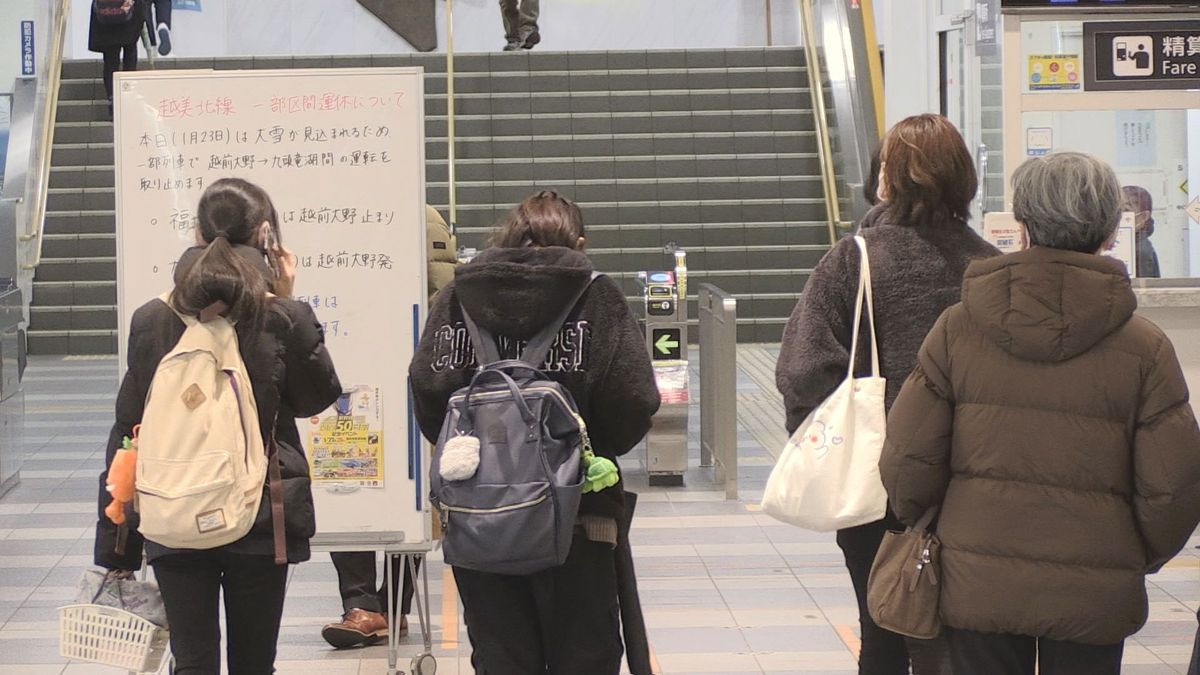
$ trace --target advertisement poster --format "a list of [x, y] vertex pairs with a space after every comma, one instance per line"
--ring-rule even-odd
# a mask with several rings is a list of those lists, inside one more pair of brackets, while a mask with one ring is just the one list
[[1011, 212], [990, 212], [984, 215], [984, 238], [1004, 254], [1013, 253], [1023, 250], [1025, 246], [1025, 239], [1022, 226], [1017, 222]]
[[1053, 91], [1080, 90], [1082, 82], [1080, 68], [1081, 59], [1078, 54], [1054, 54], [1052, 55], [1029, 55], [1028, 60], [1028, 86], [1030, 91]]
[[1157, 141], [1155, 133], [1155, 111], [1116, 111], [1116, 141], [1117, 165], [1121, 167], [1157, 167]]
[[384, 486], [383, 424], [382, 405], [379, 388], [365, 385], [349, 387], [331, 408], [311, 418], [302, 431], [310, 460], [312, 481], [316, 484], [337, 484], [344, 486], [379, 488]]
[[1043, 156], [1048, 154], [1052, 151], [1053, 145], [1053, 132], [1052, 128], [1046, 127], [1031, 127], [1026, 130], [1026, 148], [1028, 156]]

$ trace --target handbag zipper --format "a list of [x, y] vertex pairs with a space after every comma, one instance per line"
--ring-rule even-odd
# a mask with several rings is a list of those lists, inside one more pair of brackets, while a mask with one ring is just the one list
[[536, 499], [516, 504], [501, 507], [487, 508], [475, 508], [454, 506], [442, 503], [441, 508], [448, 511], [472, 514], [491, 514], [502, 513], [528, 507], [535, 506], [547, 500], [549, 496], [544, 494]]

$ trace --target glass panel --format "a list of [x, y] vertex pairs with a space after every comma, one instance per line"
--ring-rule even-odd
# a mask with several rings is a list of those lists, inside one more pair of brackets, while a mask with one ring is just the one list
[[[1130, 196], [1126, 211], [1145, 213], [1129, 217], [1136, 232], [1136, 264], [1130, 271], [1140, 277], [1200, 277], [1200, 198], [1196, 200], [1200, 179], [1189, 181], [1189, 172], [1200, 170], [1200, 111], [1200, 110], [1123, 110], [1112, 111], [1025, 112], [1022, 117], [1023, 145], [1027, 156], [1067, 150], [1090, 153], [1110, 163]], [[1152, 262], [1157, 257], [1157, 272]]]
[[966, 46], [964, 40], [964, 31], [960, 28], [939, 33], [941, 46], [940, 67], [941, 114], [948, 118], [961, 131], [965, 131], [968, 125], [967, 82], [965, 69], [967, 60]]

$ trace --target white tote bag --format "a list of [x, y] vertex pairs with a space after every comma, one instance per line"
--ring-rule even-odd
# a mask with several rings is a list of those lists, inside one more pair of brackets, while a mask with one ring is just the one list
[[[830, 531], [871, 523], [884, 517], [888, 500], [878, 467], [885, 436], [885, 380], [881, 375], [873, 308], [870, 268], [865, 239], [855, 236], [861, 257], [859, 285], [856, 300], [848, 374], [842, 384], [806, 418], [790, 438], [768, 480], [761, 505], [764, 512], [781, 521], [815, 531]], [[870, 327], [871, 373], [869, 377], [854, 378], [864, 300]]]

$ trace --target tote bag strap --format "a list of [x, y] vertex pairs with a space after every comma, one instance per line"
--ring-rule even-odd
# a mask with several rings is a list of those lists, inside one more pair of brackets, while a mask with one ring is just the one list
[[852, 337], [847, 379], [854, 379], [857, 351], [864, 305], [864, 300], [868, 319], [870, 338], [872, 377], [880, 378], [880, 363], [874, 316], [872, 282], [869, 258], [865, 238], [856, 235], [854, 239], [860, 251], [860, 259], [859, 282], [856, 298]]

